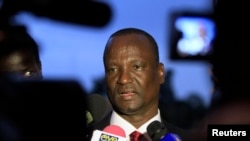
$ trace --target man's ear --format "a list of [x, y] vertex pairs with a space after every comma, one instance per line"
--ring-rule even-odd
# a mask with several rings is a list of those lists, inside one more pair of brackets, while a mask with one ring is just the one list
[[40, 72], [39, 71], [41, 79], [43, 79], [42, 66], [42, 64], [40, 60], [39, 59], [38, 65]]
[[165, 82], [165, 71], [164, 64], [163, 63], [159, 63], [158, 70], [158, 72], [161, 85], [162, 84]]
[[42, 64], [40, 60], [39, 59], [38, 66], [41, 71], [42, 69]]

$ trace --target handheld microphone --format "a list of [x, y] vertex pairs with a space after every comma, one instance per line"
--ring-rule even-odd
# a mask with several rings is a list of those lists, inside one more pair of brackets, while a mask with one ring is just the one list
[[72, 0], [69, 2], [66, 0], [51, 0], [47, 1], [31, 0], [2, 0], [2, 6], [0, 3], [0, 17], [4, 20], [8, 20], [10, 16], [11, 17], [22, 11], [26, 12], [30, 12], [35, 15], [39, 17], [44, 17], [55, 20], [63, 22], [71, 23], [75, 24], [91, 26], [99, 28], [102, 27], [106, 26], [111, 20], [113, 16], [113, 12], [111, 7], [107, 4], [102, 2], [97, 2], [90, 0], [84, 1], [86, 0]]
[[167, 128], [159, 121], [153, 121], [152, 124], [151, 122], [147, 128], [147, 132], [150, 137], [151, 137], [152, 141], [181, 141], [180, 137], [176, 134], [170, 133], [168, 133]]
[[91, 141], [126, 141], [126, 134], [124, 130], [120, 127], [116, 125], [110, 125], [106, 127], [102, 130], [104, 131], [96, 130], [93, 132], [93, 137], [92, 135]]
[[102, 95], [96, 94], [89, 94], [86, 99], [87, 103], [86, 114], [87, 125], [89, 126], [93, 126], [91, 125], [95, 124], [104, 118], [108, 113], [112, 111], [112, 109], [111, 105]]

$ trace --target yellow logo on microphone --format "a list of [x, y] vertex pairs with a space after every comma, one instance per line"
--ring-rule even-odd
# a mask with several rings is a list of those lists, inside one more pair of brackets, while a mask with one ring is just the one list
[[106, 134], [101, 134], [100, 139], [99, 141], [119, 141], [117, 140], [120, 138], [116, 137]]

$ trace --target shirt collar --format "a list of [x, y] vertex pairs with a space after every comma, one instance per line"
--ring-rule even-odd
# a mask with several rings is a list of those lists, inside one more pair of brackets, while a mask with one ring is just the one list
[[156, 120], [161, 122], [161, 118], [159, 108], [158, 111], [156, 115], [145, 123], [140, 127], [137, 130], [134, 126], [124, 119], [114, 111], [112, 113], [110, 123], [112, 125], [117, 125], [121, 127], [125, 132], [126, 134], [126, 138], [129, 138], [129, 136], [132, 132], [136, 130], [142, 133], [146, 136], [146, 138], [150, 139], [150, 138], [147, 133], [147, 128], [150, 123]]

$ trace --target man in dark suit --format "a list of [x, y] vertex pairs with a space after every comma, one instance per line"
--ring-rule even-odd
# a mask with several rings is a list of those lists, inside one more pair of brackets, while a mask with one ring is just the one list
[[[127, 140], [131, 140], [130, 134], [135, 131], [142, 132], [144, 140], [151, 140], [150, 136], [147, 133], [147, 126], [153, 121], [157, 120], [165, 124], [169, 132], [177, 134], [183, 139], [185, 138], [185, 132], [177, 127], [173, 126], [162, 119], [159, 107], [159, 94], [160, 86], [164, 81], [165, 73], [164, 64], [159, 61], [159, 55], [158, 46], [154, 38], [148, 33], [140, 29], [134, 28], [125, 28], [113, 33], [108, 40], [104, 52], [103, 58], [105, 70], [105, 79], [107, 87], [107, 91], [108, 97], [114, 110], [102, 121], [94, 126], [93, 129], [104, 130], [102, 129], [109, 125], [118, 125], [125, 131]], [[88, 138], [92, 137], [91, 132]]]

